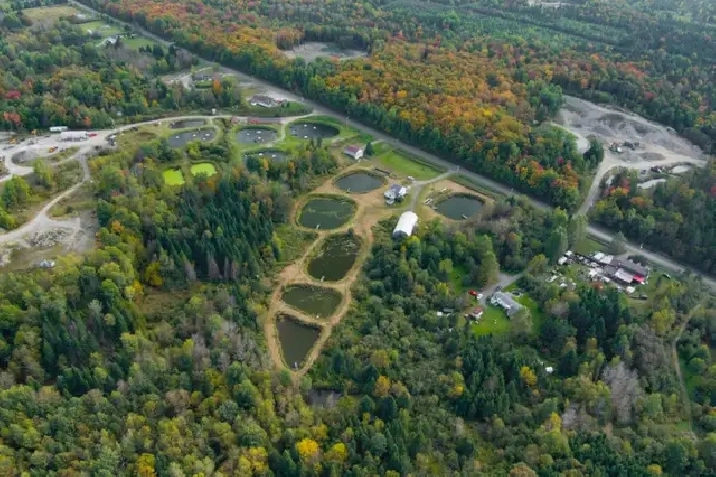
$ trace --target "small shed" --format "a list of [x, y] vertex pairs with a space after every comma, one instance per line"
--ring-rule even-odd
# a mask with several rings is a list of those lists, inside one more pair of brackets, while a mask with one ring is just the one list
[[410, 237], [412, 234], [414, 229], [418, 222], [418, 215], [411, 211], [402, 213], [395, 228], [392, 234], [394, 238], [395, 237]]
[[363, 157], [364, 153], [364, 147], [359, 145], [349, 145], [344, 148], [343, 153], [350, 156], [355, 160], [358, 160]]

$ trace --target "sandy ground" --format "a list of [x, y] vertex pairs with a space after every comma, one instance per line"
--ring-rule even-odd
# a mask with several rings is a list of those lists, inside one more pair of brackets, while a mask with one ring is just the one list
[[308, 42], [285, 52], [286, 56], [292, 59], [297, 58], [301, 58], [309, 62], [313, 61], [320, 57], [327, 58], [331, 57], [344, 60], [368, 56], [365, 52], [358, 50], [346, 50], [340, 49], [328, 43], [318, 42]]
[[[649, 121], [642, 117], [591, 103], [577, 98], [565, 96], [566, 104], [555, 120], [555, 124], [573, 133], [577, 138], [580, 151], [584, 152], [588, 147], [588, 138], [592, 135], [605, 145], [605, 157], [596, 174], [586, 200], [580, 209], [580, 213], [586, 213], [593, 204], [599, 191], [599, 184], [605, 175], [614, 168], [622, 167], [641, 170], [656, 165], [668, 166], [678, 164], [706, 165], [706, 157], [700, 149], [668, 128]], [[611, 143], [622, 143], [627, 141], [639, 143], [639, 147], [633, 151], [626, 147], [621, 154], [610, 152], [607, 146]]]
[[[321, 329], [321, 334], [304, 361], [303, 367], [297, 370], [291, 370], [293, 377], [297, 380], [304, 376], [318, 357], [332, 333], [333, 328], [340, 322], [349, 310], [352, 302], [351, 287], [359, 275], [362, 266], [370, 251], [373, 240], [372, 228], [381, 220], [395, 214], [396, 210], [385, 207], [383, 197], [385, 186], [364, 194], [349, 194], [337, 188], [334, 183], [335, 177], [331, 177], [311, 193], [316, 194], [333, 194], [348, 197], [356, 203], [355, 215], [341, 228], [330, 230], [313, 230], [317, 235], [316, 240], [310, 245], [302, 256], [284, 268], [277, 278], [264, 324], [265, 334], [271, 359], [277, 367], [286, 367], [276, 327], [276, 316], [282, 313], [292, 315], [296, 320], [316, 326]], [[360, 252], [353, 266], [342, 280], [335, 282], [322, 282], [310, 276], [306, 271], [307, 263], [328, 236], [345, 232], [351, 228], [363, 241]], [[340, 292], [343, 298], [335, 313], [327, 319], [316, 319], [289, 306], [281, 300], [283, 289], [290, 284], [312, 284], [334, 289]], [[290, 219], [295, 223], [296, 214], [310, 197], [305, 197], [296, 203]], [[341, 175], [348, 172], [371, 169], [356, 165], [343, 170]]]

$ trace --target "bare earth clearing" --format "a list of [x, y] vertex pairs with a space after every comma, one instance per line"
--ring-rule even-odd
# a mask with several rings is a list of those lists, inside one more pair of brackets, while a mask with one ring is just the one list
[[[577, 136], [580, 153], [587, 150], [590, 136], [596, 137], [605, 147], [605, 157], [596, 174], [587, 198], [580, 209], [580, 213], [587, 213], [598, 193], [601, 180], [612, 168], [623, 167], [631, 169], [646, 169], [655, 165], [693, 164], [703, 166], [707, 162], [703, 152], [697, 147], [665, 127], [649, 121], [639, 116], [594, 104], [577, 98], [565, 96], [566, 104], [555, 120], [556, 124]], [[614, 153], [607, 148], [610, 143], [621, 144], [625, 142], [640, 143], [634, 151], [624, 147], [623, 153]]]
[[341, 49], [336, 46], [329, 43], [317, 42], [307, 42], [285, 52], [286, 56], [291, 59], [301, 58], [309, 62], [316, 60], [318, 58], [336, 58], [344, 60], [368, 56], [367, 54], [359, 50]]

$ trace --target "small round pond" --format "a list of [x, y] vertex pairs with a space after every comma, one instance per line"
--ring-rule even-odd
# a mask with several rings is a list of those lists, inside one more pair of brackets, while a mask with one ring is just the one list
[[464, 220], [477, 214], [482, 209], [483, 205], [482, 201], [475, 196], [464, 194], [455, 194], [441, 201], [436, 204], [436, 209], [439, 213], [448, 218], [454, 220]]
[[197, 141], [208, 142], [213, 140], [216, 134], [215, 130], [213, 128], [209, 129], [203, 129], [183, 132], [169, 136], [167, 140], [170, 146], [174, 148], [182, 147], [191, 142]]
[[304, 227], [316, 229], [334, 229], [343, 226], [348, 220], [354, 212], [355, 206], [353, 202], [349, 200], [341, 198], [315, 198], [308, 201], [301, 210], [298, 220], [298, 224]]
[[181, 185], [185, 182], [182, 171], [179, 169], [168, 169], [163, 171], [163, 175], [165, 183], [169, 185]]
[[354, 264], [360, 250], [361, 242], [359, 238], [351, 234], [339, 234], [327, 237], [320, 250], [311, 260], [308, 265], [308, 271], [309, 275], [319, 280], [332, 281], [338, 281], [345, 277]]
[[288, 154], [284, 151], [279, 150], [275, 150], [265, 149], [267, 150], [254, 151], [244, 154], [244, 160], [247, 161], [252, 160], [267, 159], [272, 162], [284, 162], [288, 159]]
[[363, 193], [372, 191], [383, 185], [383, 181], [377, 176], [364, 172], [355, 172], [342, 177], [335, 181], [335, 185], [342, 190], [351, 193]]
[[277, 316], [276, 326], [284, 358], [288, 366], [293, 369], [300, 366], [319, 337], [321, 332], [318, 328], [300, 323], [290, 316], [281, 314]]
[[172, 129], [197, 128], [203, 126], [207, 123], [204, 119], [196, 119], [185, 119], [170, 123], [169, 127]]
[[257, 128], [242, 128], [237, 134], [237, 139], [240, 144], [263, 144], [275, 141], [278, 137], [278, 133], [274, 129], [259, 127]]
[[340, 131], [337, 127], [319, 123], [299, 123], [290, 125], [289, 130], [290, 135], [298, 138], [307, 139], [330, 138], [338, 135]]
[[671, 173], [674, 174], [682, 174], [691, 170], [693, 166], [687, 165], [677, 165], [672, 168]]
[[342, 299], [342, 295], [337, 291], [330, 288], [320, 287], [306, 284], [288, 285], [283, 292], [281, 299], [290, 306], [310, 316], [315, 316], [318, 318], [328, 318], [335, 312]]
[[216, 174], [216, 169], [213, 163], [206, 162], [202, 163], [193, 164], [190, 169], [192, 175], [197, 176], [195, 175], [204, 174], [210, 176]]

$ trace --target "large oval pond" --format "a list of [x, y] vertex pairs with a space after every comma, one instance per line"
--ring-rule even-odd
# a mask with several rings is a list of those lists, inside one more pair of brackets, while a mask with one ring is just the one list
[[347, 175], [336, 180], [335, 185], [342, 190], [351, 193], [363, 193], [372, 191], [383, 185], [383, 181], [374, 175], [363, 172], [356, 172]]
[[334, 229], [343, 226], [348, 220], [354, 212], [355, 207], [354, 202], [344, 199], [320, 198], [316, 198], [308, 201], [301, 210], [298, 221], [299, 225], [309, 228], [318, 229]]
[[328, 318], [334, 313], [341, 302], [343, 296], [339, 292], [330, 288], [322, 287], [306, 284], [288, 285], [282, 295], [282, 300], [290, 306], [310, 316], [315, 316], [319, 318]]
[[320, 335], [320, 329], [300, 323], [292, 317], [285, 315], [278, 315], [276, 324], [279, 340], [286, 363], [291, 369], [299, 368]]
[[330, 138], [338, 135], [340, 131], [337, 127], [319, 123], [297, 123], [289, 126], [289, 134], [295, 137], [305, 139]]
[[319, 280], [332, 281], [338, 281], [345, 277], [354, 264], [360, 250], [361, 242], [359, 238], [355, 236], [347, 234], [340, 234], [327, 237], [320, 250], [311, 260], [308, 264], [308, 274], [313, 277]]
[[455, 194], [441, 201], [436, 204], [436, 209], [439, 213], [448, 218], [454, 220], [464, 220], [477, 214], [482, 209], [483, 205], [481, 200], [475, 196], [464, 194]]
[[285, 151], [279, 150], [266, 149], [264, 150], [254, 151], [244, 154], [244, 158], [247, 162], [251, 160], [255, 160], [266, 159], [272, 162], [284, 162], [288, 159], [288, 155]]
[[237, 134], [237, 139], [240, 144], [263, 144], [275, 141], [278, 137], [278, 133], [274, 129], [268, 128], [242, 128]]
[[213, 129], [204, 129], [192, 131], [188, 131], [175, 134], [172, 135], [167, 138], [168, 143], [171, 147], [176, 148], [182, 147], [190, 142], [197, 141], [207, 142], [213, 140], [216, 134], [215, 130]]

